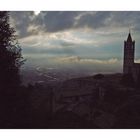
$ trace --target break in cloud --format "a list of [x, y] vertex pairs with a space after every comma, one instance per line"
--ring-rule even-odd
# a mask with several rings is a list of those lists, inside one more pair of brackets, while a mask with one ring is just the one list
[[54, 62], [54, 58], [57, 58], [57, 63], [65, 62], [70, 65], [69, 61], [70, 62], [74, 63], [90, 64], [90, 67], [95, 66], [95, 64], [102, 64], [102, 70], [107, 64], [109, 68], [110, 67], [117, 64], [117, 70], [120, 71], [121, 69], [121, 63], [123, 46], [123, 42], [127, 37], [128, 31], [131, 27], [132, 36], [136, 41], [136, 52], [137, 50], [136, 58], [139, 59], [140, 55], [138, 52], [140, 51], [139, 44], [140, 46], [140, 25], [139, 27], [140, 19], [140, 12], [123, 11], [119, 12], [103, 11], [69, 11], [46, 11], [48, 12], [43, 11], [36, 15], [35, 12], [11, 12], [11, 21], [12, 25], [16, 28], [17, 33], [19, 36], [19, 41], [23, 49], [23, 55], [28, 58], [27, 61], [31, 62], [36, 58], [41, 61], [42, 55], [45, 56], [43, 62], [49, 58], [50, 61]]

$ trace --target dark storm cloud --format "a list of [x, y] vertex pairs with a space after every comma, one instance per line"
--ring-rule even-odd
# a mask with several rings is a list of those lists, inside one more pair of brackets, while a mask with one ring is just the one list
[[[40, 12], [40, 14], [36, 15], [32, 12], [11, 12], [11, 16], [14, 21], [16, 28], [19, 32], [20, 37], [23, 37], [39, 33], [40, 32], [46, 32], [50, 33], [62, 31], [70, 29], [84, 28], [87, 27], [91, 29], [105, 28], [108, 27], [118, 27], [116, 28], [123, 27], [128, 28], [132, 26], [134, 30], [140, 30], [139, 24], [140, 20], [140, 12], [123, 11], [119, 12], [115, 11], [114, 12], [106, 11], [101, 11], [97, 12], [93, 11], [88, 11], [84, 12], [80, 11], [79, 12], [75, 11], [50, 11], [46, 12]], [[32, 27], [30, 31], [29, 28]]]
[[94, 28], [99, 28], [105, 26], [105, 22], [110, 16], [110, 12], [82, 12], [70, 11], [72, 12], [66, 11], [53, 11], [49, 12], [41, 12], [37, 18], [36, 19], [36, 23], [41, 25], [43, 26], [45, 31], [50, 32], [56, 32], [69, 29], [81, 28], [85, 26], [85, 27]]
[[45, 16], [44, 14], [44, 23], [46, 31], [51, 32], [56, 32], [58, 31], [72, 28], [74, 25], [75, 17], [80, 13], [78, 12], [69, 12], [53, 11], [51, 12], [47, 12], [45, 15], [45, 12], [44, 11]]
[[93, 13], [95, 12], [91, 13], [93, 12], [88, 13], [87, 11], [87, 14], [85, 14], [82, 16], [80, 18], [77, 22], [77, 25], [75, 26], [79, 27], [83, 27], [83, 26], [91, 28], [98, 28], [106, 26], [106, 22], [108, 18], [109, 19], [111, 15], [111, 12], [99, 12]]
[[82, 16], [80, 18], [77, 22], [77, 27], [81, 27], [80, 28], [84, 26], [92, 29], [104, 28], [109, 27], [110, 29], [110, 27], [114, 28], [112, 27], [118, 28], [122, 27], [127, 28], [131, 28], [132, 26], [133, 30], [138, 31], [140, 28], [139, 24], [140, 22], [140, 12], [136, 11], [100, 11], [92, 14], [92, 12], [90, 13], [85, 14]]
[[20, 33], [20, 37], [24, 37], [35, 33], [33, 32], [28, 30], [30, 26], [37, 26], [41, 27], [39, 29], [46, 32], [57, 32], [62, 30], [69, 29], [73, 27], [75, 18], [80, 12], [64, 12], [56, 11], [42, 12], [38, 15], [36, 16], [35, 17], [34, 12], [22, 12], [14, 11], [16, 12], [11, 12], [11, 17], [14, 22], [16, 28]]
[[28, 27], [33, 24], [33, 22], [34, 12], [19, 11], [13, 11], [15, 12], [10, 12], [11, 17], [14, 23], [13, 23], [16, 28], [17, 32], [18, 30], [19, 32], [20, 37], [24, 37], [30, 35], [30, 33], [28, 31]]
[[126, 27], [127, 26], [134, 26], [135, 29], [138, 25], [139, 27], [140, 17], [140, 12], [136, 11], [122, 11], [120, 12], [111, 12], [111, 16], [109, 17], [111, 17], [109, 22], [111, 23], [109, 24], [113, 24], [113, 25]]

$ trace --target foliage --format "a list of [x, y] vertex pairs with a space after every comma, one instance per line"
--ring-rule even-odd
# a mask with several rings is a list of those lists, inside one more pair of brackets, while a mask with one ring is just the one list
[[21, 53], [21, 49], [19, 45], [17, 39], [16, 41], [17, 36], [15, 34], [15, 30], [10, 25], [9, 16], [9, 12], [5, 11], [1, 11], [0, 14], [0, 83], [1, 87], [9, 86], [14, 85], [19, 85], [20, 81], [19, 70], [20, 67], [23, 63], [23, 59]]

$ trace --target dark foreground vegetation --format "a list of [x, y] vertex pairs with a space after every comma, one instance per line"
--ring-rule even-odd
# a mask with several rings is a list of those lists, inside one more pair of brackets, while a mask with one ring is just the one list
[[[140, 128], [140, 113], [139, 109], [140, 105], [140, 91], [139, 87], [134, 87], [127, 86], [122, 84], [122, 74], [115, 74], [113, 75], [106, 75], [101, 77], [95, 76], [80, 78], [72, 79], [56, 85], [52, 86], [48, 85], [44, 86], [37, 84], [33, 85], [29, 85], [26, 87], [22, 86], [16, 87], [9, 87], [1, 93], [0, 104], [0, 109], [1, 113], [0, 118], [0, 128]], [[73, 88], [79, 82], [85, 85], [85, 87], [79, 86], [77, 90], [77, 88], [69, 89], [73, 83]], [[86, 89], [87, 93], [85, 91], [86, 86], [89, 85], [89, 80], [92, 86], [92, 90]], [[83, 92], [78, 93], [81, 87]], [[73, 93], [68, 95], [67, 93], [68, 91]]]

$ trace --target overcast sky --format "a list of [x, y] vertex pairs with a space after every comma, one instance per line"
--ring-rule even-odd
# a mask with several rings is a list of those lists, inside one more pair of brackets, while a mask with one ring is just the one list
[[89, 11], [76, 11], [78, 12], [72, 11], [71, 12], [65, 11], [51, 11], [47, 12], [11, 12], [11, 18], [10, 22], [15, 28], [17, 32], [19, 42], [23, 50], [23, 55], [27, 60], [26, 65], [32, 64], [45, 66], [49, 66], [49, 64], [56, 66], [76, 67], [77, 66], [90, 67], [91, 69], [96, 67], [96, 71], [120, 72], [122, 69], [123, 47], [124, 39], [126, 41], [130, 27], [131, 31], [132, 37], [136, 42], [136, 59], [139, 63], [140, 55], [140, 12], [127, 12], [129, 11], [121, 12], [107, 12], [99, 11], [101, 12]]

